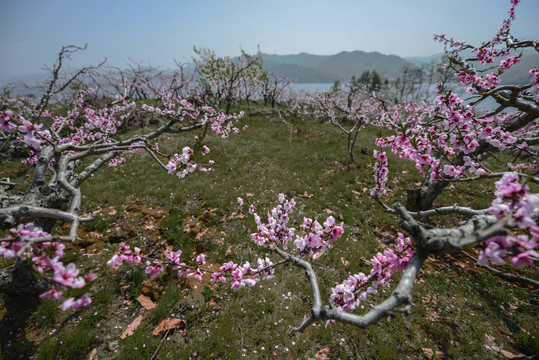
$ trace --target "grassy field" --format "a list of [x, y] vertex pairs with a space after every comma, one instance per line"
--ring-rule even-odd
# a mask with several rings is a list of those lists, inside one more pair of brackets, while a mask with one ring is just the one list
[[[283, 193], [298, 202], [292, 221], [299, 223], [305, 215], [323, 221], [330, 214], [344, 223], [345, 233], [332, 250], [316, 261], [315, 266], [326, 300], [332, 287], [358, 271], [368, 272], [371, 268], [363, 262], [388, 245], [398, 232], [398, 218], [387, 213], [369, 197], [372, 178], [374, 139], [383, 130], [367, 127], [358, 138], [355, 164], [347, 164], [346, 141], [332, 125], [306, 120], [267, 117], [247, 117], [242, 121], [250, 127], [225, 141], [213, 135], [206, 138], [216, 170], [210, 174], [195, 173], [180, 181], [167, 173], [144, 154], [137, 154], [121, 167], [103, 169], [83, 187], [85, 212], [95, 212], [96, 220], [83, 226], [80, 236], [84, 239], [66, 255], [66, 262], [76, 261], [99, 275], [90, 308], [62, 312], [54, 301], [43, 301], [23, 310], [4, 296], [0, 303], [0, 326], [4, 328], [1, 351], [4, 358], [65, 359], [89, 359], [94, 348], [98, 359], [267, 359], [308, 359], [318, 355], [320, 359], [496, 359], [513, 354], [539, 354], [537, 304], [537, 291], [525, 285], [506, 282], [475, 266], [461, 254], [447, 255], [427, 260], [415, 288], [414, 305], [410, 316], [400, 315], [364, 330], [345, 325], [317, 323], [302, 334], [291, 333], [291, 328], [300, 324], [310, 307], [310, 289], [303, 272], [291, 266], [278, 267], [275, 279], [263, 281], [256, 287], [232, 291], [228, 285], [210, 286], [209, 282], [196, 283], [165, 274], [150, 281], [141, 267], [130, 265], [113, 271], [105, 265], [117, 243], [123, 241], [157, 254], [168, 245], [183, 250], [186, 257], [204, 253], [215, 266], [231, 260], [237, 262], [254, 261], [265, 252], [251, 242], [249, 234], [256, 229], [252, 217], [239, 211], [236, 198], [241, 197], [254, 204], [261, 214], [276, 205], [278, 193]], [[493, 181], [474, 184], [456, 184], [437, 200], [437, 205], [459, 204], [480, 208], [487, 207], [493, 197]], [[404, 189], [421, 180], [413, 167], [390, 156], [390, 191], [385, 202], [404, 201]], [[151, 334], [162, 319], [174, 316], [185, 319], [186, 331], [169, 331], [156, 336]], [[11, 163], [0, 167], [0, 177], [11, 176], [22, 192], [27, 177], [23, 166]], [[176, 151], [193, 142], [193, 134], [164, 138], [160, 145], [163, 150]], [[120, 335], [140, 314], [143, 320], [132, 335], [121, 340]], [[364, 311], [391, 292], [391, 285], [365, 302]], [[137, 299], [142, 293], [158, 304], [154, 309], [144, 310]], [[518, 273], [537, 279], [537, 271], [526, 269]], [[434, 219], [442, 225], [459, 219]], [[501, 270], [513, 272], [512, 268], [501, 266]]]

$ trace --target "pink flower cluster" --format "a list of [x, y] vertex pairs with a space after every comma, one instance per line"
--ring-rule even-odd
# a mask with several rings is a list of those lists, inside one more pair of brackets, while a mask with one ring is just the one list
[[517, 172], [523, 172], [527, 169], [532, 170], [530, 171], [535, 171], [538, 169], [537, 160], [532, 160], [532, 162], [531, 163], [523, 164], [518, 164], [508, 163], [507, 166], [508, 166], [510, 170]]
[[476, 51], [477, 60], [482, 63], [481, 64], [485, 65], [490, 63], [494, 61], [494, 57], [493, 57], [491, 52], [490, 49], [486, 48], [480, 48], [476, 50]]
[[509, 17], [508, 18], [503, 20], [501, 26], [491, 41], [494, 44], [500, 44], [508, 33], [513, 21], [516, 18], [515, 13], [515, 8], [521, 0], [511, 0], [511, 6], [508, 12]]
[[239, 134], [239, 129], [233, 124], [243, 117], [244, 113], [228, 115], [223, 113], [219, 113], [211, 107], [206, 106], [199, 109], [195, 109], [194, 105], [179, 96], [172, 96], [168, 91], [163, 91], [161, 99], [162, 101], [162, 107], [143, 105], [142, 109], [149, 112], [154, 113], [176, 119], [180, 122], [185, 118], [189, 118], [201, 122], [209, 121], [212, 130], [223, 138], [227, 138], [230, 133]]
[[267, 221], [265, 224], [259, 215], [254, 212], [254, 208], [250, 208], [249, 212], [253, 214], [257, 228], [257, 233], [251, 234], [252, 240], [259, 246], [268, 246], [272, 244], [278, 245], [287, 250], [289, 241], [293, 241], [301, 256], [310, 256], [315, 259], [322, 255], [327, 249], [332, 248], [333, 242], [339, 238], [343, 232], [342, 223], [336, 226], [334, 217], [329, 216], [322, 225], [316, 220], [304, 217], [303, 222], [300, 226], [306, 233], [302, 236], [296, 234], [296, 229], [287, 226], [292, 212], [296, 204], [295, 199], [287, 200], [285, 194], [279, 194], [279, 200], [280, 204], [267, 213]]
[[[198, 165], [194, 161], [194, 157], [195, 153], [194, 150], [187, 146], [182, 149], [182, 155], [174, 154], [165, 167], [168, 171], [169, 174], [176, 172], [177, 176], [182, 179], [188, 174], [194, 172]], [[201, 153], [203, 156], [209, 153], [210, 149], [206, 146], [203, 146]], [[206, 172], [208, 171], [212, 171], [215, 169], [211, 168], [199, 167], [200, 171]], [[215, 163], [210, 159], [208, 163], [210, 166]]]
[[[492, 88], [498, 85], [501, 81], [499, 75], [492, 73], [487, 74], [484, 78], [480, 76], [472, 75], [468, 74], [466, 71], [462, 70], [462, 71], [455, 73], [455, 75], [462, 84], [469, 86], [477, 86], [487, 88]], [[513, 65], [508, 65], [511, 66]]]
[[226, 283], [227, 279], [225, 275], [232, 276], [232, 282], [231, 287], [236, 290], [242, 287], [254, 285], [261, 280], [273, 277], [274, 270], [271, 266], [273, 265], [269, 258], [261, 259], [257, 260], [258, 267], [253, 269], [248, 261], [243, 266], [230, 262], [224, 264], [216, 271], [201, 267], [206, 264], [206, 256], [203, 254], [199, 254], [190, 265], [181, 261], [182, 250], [172, 251], [165, 253], [166, 260], [160, 260], [147, 257], [141, 254], [141, 250], [135, 246], [134, 250], [122, 243], [118, 246], [118, 250], [106, 264], [112, 267], [117, 268], [124, 263], [140, 263], [144, 260], [146, 264], [145, 272], [153, 279], [168, 267], [170, 271], [177, 271], [177, 277], [193, 278], [201, 283], [204, 273], [211, 273], [211, 283], [214, 284], [219, 282]]
[[296, 234], [296, 240], [294, 240], [294, 244], [300, 252], [300, 256], [306, 256], [308, 255], [315, 259], [322, 255], [328, 249], [332, 248], [334, 241], [341, 237], [344, 231], [342, 222], [339, 227], [335, 225], [335, 219], [330, 215], [323, 224], [323, 226], [318, 223], [318, 221], [307, 218], [304, 217], [303, 224], [299, 225], [308, 233], [302, 237]]
[[532, 266], [534, 265], [532, 257], [539, 258], [539, 253], [535, 250], [539, 243], [539, 228], [532, 217], [535, 207], [539, 206], [539, 195], [529, 193], [529, 186], [518, 183], [518, 174], [514, 173], [505, 173], [501, 180], [496, 182], [497, 191], [495, 193], [496, 197], [488, 211], [499, 220], [510, 215], [516, 226], [522, 229], [529, 229], [531, 235], [531, 239], [527, 235], [511, 236], [497, 236], [487, 240], [484, 248], [481, 252], [478, 260], [480, 264], [485, 265], [489, 260], [497, 264], [503, 263], [503, 259], [508, 255], [508, 249], [512, 249], [511, 262], [513, 265], [519, 267], [525, 264]]
[[[230, 133], [239, 134], [239, 129], [233, 124], [245, 115], [242, 111], [239, 115], [227, 115], [223, 113], [219, 113], [210, 107], [203, 107], [199, 109], [195, 109], [193, 105], [186, 100], [178, 96], [174, 97], [169, 93], [164, 91], [161, 98], [163, 107], [143, 105], [142, 109], [146, 111], [168, 117], [180, 123], [186, 118], [196, 121], [200, 124], [204, 124], [208, 122], [211, 129], [223, 138], [227, 138]], [[197, 154], [195, 150], [189, 147], [184, 147], [181, 154], [174, 154], [170, 159], [166, 167], [169, 174], [176, 172], [177, 176], [182, 179], [188, 174], [194, 172], [198, 166], [199, 171], [204, 172], [214, 171], [213, 167], [214, 161], [209, 159], [208, 163], [208, 167], [200, 166], [194, 161]], [[197, 136], [195, 149], [200, 148], [200, 152], [203, 156], [208, 154], [210, 150], [206, 145], [202, 146]]]
[[110, 137], [116, 133], [121, 121], [116, 119], [119, 113], [122, 120], [128, 116], [130, 110], [135, 107], [135, 102], [129, 103], [124, 101], [117, 105], [94, 110], [88, 107], [84, 100], [85, 96], [92, 93], [95, 89], [80, 91], [74, 102], [74, 108], [68, 111], [66, 116], [55, 116], [48, 110], [43, 112], [42, 117], [48, 117], [53, 121], [47, 130], [42, 130], [43, 126], [25, 119], [23, 113], [29, 110], [19, 104], [6, 103], [6, 98], [0, 98], [6, 106], [18, 107], [21, 112], [15, 113], [10, 110], [0, 113], [0, 130], [19, 133], [17, 139], [36, 152], [30, 152], [30, 157], [22, 162], [29, 164], [35, 164], [37, 160], [37, 151], [43, 146], [50, 144], [69, 146], [67, 145], [80, 146], [94, 142], [105, 143], [112, 143]]
[[[237, 115], [227, 115], [222, 113], [212, 118], [211, 124], [211, 128], [215, 133], [219, 135], [224, 139], [228, 137], [231, 133], [236, 134], [240, 132], [239, 128], [235, 127], [233, 120], [236, 121], [244, 116], [244, 111]], [[209, 108], [213, 111], [213, 109]]]
[[532, 85], [531, 91], [534, 99], [534, 101], [539, 102], [539, 72], [536, 68], [532, 68], [529, 72], [531, 85]]
[[[52, 298], [63, 301], [60, 306], [61, 309], [76, 308], [89, 305], [92, 301], [86, 294], [96, 276], [90, 273], [83, 277], [79, 275], [80, 271], [77, 269], [75, 264], [71, 263], [66, 266], [59, 260], [65, 255], [63, 251], [65, 247], [62, 243], [52, 241], [51, 235], [45, 232], [40, 228], [29, 223], [27, 224], [21, 224], [16, 228], [10, 230], [13, 236], [7, 236], [0, 243], [0, 257], [9, 258], [19, 257], [30, 262], [37, 273], [49, 280], [55, 285], [52, 289], [40, 295], [40, 298]], [[31, 243], [37, 239], [42, 240], [46, 240], [50, 237], [51, 241], [42, 241]], [[31, 246], [28, 246], [30, 241]]]
[[[84, 97], [95, 90], [91, 89], [85, 91], [80, 91], [74, 102], [74, 108], [69, 111], [66, 116], [53, 116], [49, 111], [43, 114], [52, 118], [52, 123], [48, 130], [41, 130], [43, 125], [38, 125], [25, 119], [21, 113], [17, 114], [8, 109], [0, 113], [0, 129], [11, 133], [16, 132], [20, 135], [18, 139], [32, 149], [38, 150], [46, 143], [51, 143], [61, 147], [90, 145], [97, 142], [101, 148], [106, 144], [114, 145], [115, 141], [111, 138], [117, 131], [123, 120], [127, 119], [136, 107], [135, 102], [128, 102], [121, 97], [117, 97], [117, 105], [96, 110], [89, 108], [85, 102]], [[168, 92], [163, 92], [161, 99], [161, 107], [143, 104], [139, 109], [168, 118], [174, 123], [182, 124], [186, 118], [199, 125], [208, 124], [213, 131], [225, 139], [231, 133], [238, 133], [239, 129], [233, 125], [245, 114], [234, 115], [228, 115], [220, 113], [209, 107], [204, 107], [197, 109], [185, 99], [171, 96]], [[169, 173], [177, 171], [177, 175], [181, 178], [197, 169], [197, 164], [191, 159], [195, 152], [186, 146], [181, 154], [174, 154], [167, 166]], [[131, 143], [127, 146], [123, 146], [125, 150], [116, 150], [119, 154], [109, 162], [109, 166], [116, 166], [126, 161], [125, 156], [145, 149], [154, 152], [142, 141]], [[203, 172], [213, 171], [213, 161], [209, 160], [207, 167], [198, 165], [199, 170]], [[207, 146], [202, 146], [197, 138], [197, 147], [204, 156], [211, 151]], [[28, 164], [35, 164], [37, 160], [37, 152], [35, 152], [24, 162]]]
[[[477, 61], [483, 65], [487, 65], [493, 63], [495, 59], [508, 55], [507, 57], [500, 62], [497, 73], [490, 73], [483, 77], [467, 73], [466, 71], [461, 71], [455, 74], [459, 79], [460, 82], [466, 85], [476, 86], [486, 88], [492, 88], [498, 85], [500, 81], [499, 75], [520, 62], [521, 54], [509, 55], [511, 51], [511, 45], [509, 45], [509, 32], [512, 22], [515, 18], [515, 8], [519, 1], [517, 0], [512, 0], [510, 9], [508, 11], [509, 17], [502, 22], [502, 26], [497, 31], [493, 38], [488, 42], [484, 43], [479, 47], [474, 47], [463, 42], [456, 41], [452, 38], [448, 39], [444, 34], [434, 37], [434, 40], [438, 40], [451, 49], [446, 51], [449, 58], [458, 57], [459, 53], [465, 50], [470, 50], [476, 55], [476, 59], [468, 59], [468, 61]], [[505, 49], [495, 47], [505, 42], [507, 46]], [[473, 88], [468, 88], [467, 93], [473, 93]]]
[[[33, 149], [39, 149], [41, 145], [42, 139], [46, 139], [50, 138], [50, 133], [47, 131], [41, 131], [42, 125], [37, 125], [27, 120], [21, 114], [13, 114], [12, 111], [8, 110], [0, 113], [0, 130], [10, 133], [17, 131], [24, 135], [17, 139], [21, 141], [29, 147]], [[21, 125], [17, 126], [13, 121], [15, 121]]]
[[[40, 298], [52, 298], [63, 301], [59, 308], [65, 310], [69, 308], [77, 308], [87, 306], [91, 303], [90, 297], [86, 295], [79, 295], [86, 293], [89, 289], [90, 283], [97, 277], [91, 273], [88, 273], [84, 278], [79, 276], [79, 270], [77, 269], [75, 264], [71, 263], [65, 268], [62, 263], [56, 263], [50, 266], [53, 272], [53, 279], [56, 283], [63, 286], [63, 291], [54, 288], [40, 295]], [[71, 292], [79, 296], [71, 296], [66, 299], [65, 297], [65, 293], [71, 293], [67, 290], [75, 290]], [[78, 288], [81, 291], [76, 291]]]
[[14, 123], [10, 121], [10, 119], [13, 114], [14, 113], [10, 110], [5, 110], [7, 111], [0, 112], [0, 129], [9, 133], [13, 132], [16, 128], [17, 127]]
[[273, 278], [274, 272], [273, 264], [267, 256], [265, 259], [260, 258], [257, 260], [258, 268], [252, 268], [250, 263], [246, 262], [242, 267], [232, 262], [225, 263], [219, 268], [220, 274], [212, 274], [212, 283], [218, 281], [225, 282], [226, 280], [223, 274], [229, 274], [232, 278], [232, 283], [231, 285], [232, 289], [237, 290], [245, 286], [252, 287], [261, 280]]
[[510, 56], [505, 59], [501, 61], [499, 69], [500, 71], [504, 71], [519, 63], [521, 55], [517, 54], [517, 55]]
[[503, 175], [502, 179], [495, 183], [497, 189], [495, 193], [496, 197], [489, 209], [489, 213], [493, 214], [500, 220], [506, 216], [511, 215], [516, 225], [523, 229], [532, 227], [537, 225], [531, 217], [535, 207], [539, 205], [539, 195], [529, 193], [529, 186], [518, 183], [519, 177], [517, 173], [508, 172]]
[[107, 265], [115, 268], [119, 268], [124, 262], [131, 263], [139, 263], [142, 261], [141, 252], [140, 248], [136, 247], [132, 250], [129, 246], [127, 246], [123, 243], [118, 244], [119, 252], [115, 253], [111, 258], [111, 259], [107, 261]]
[[135, 103], [122, 102], [118, 105], [111, 107], [106, 107], [96, 110], [89, 108], [84, 99], [85, 95], [90, 94], [95, 90], [91, 89], [87, 91], [81, 91], [78, 98], [74, 102], [75, 107], [68, 112], [67, 116], [54, 116], [51, 131], [55, 134], [59, 134], [67, 130], [69, 133], [64, 133], [62, 137], [57, 139], [59, 143], [72, 143], [76, 145], [84, 145], [96, 141], [111, 142], [110, 137], [116, 133], [118, 128], [121, 124], [121, 120], [116, 119], [120, 113], [120, 119], [124, 119], [128, 114], [127, 112], [135, 107]]
[[380, 285], [386, 284], [390, 279], [395, 270], [404, 270], [408, 264], [413, 252], [410, 238], [405, 238], [403, 234], [399, 233], [396, 242], [397, 242], [396, 251], [391, 249], [382, 252], [378, 252], [370, 261], [372, 268], [369, 275], [365, 275], [363, 272], [349, 276], [347, 280], [333, 288], [330, 297], [331, 301], [342, 311], [348, 311], [356, 309], [370, 294], [376, 293], [376, 288]]
[[[434, 104], [429, 103], [397, 105], [391, 108], [378, 107], [377, 112], [383, 120], [380, 125], [391, 128], [397, 134], [375, 140], [377, 146], [384, 147], [391, 147], [392, 151], [401, 158], [407, 159], [415, 163], [415, 167], [422, 173], [428, 169], [432, 180], [443, 178], [457, 178], [466, 176], [467, 171], [479, 177], [490, 172], [480, 161], [482, 151], [479, 145], [482, 141], [500, 151], [514, 149], [533, 154], [526, 141], [519, 141], [519, 137], [533, 138], [538, 126], [531, 123], [517, 131], [506, 131], [503, 126], [515, 116], [511, 113], [486, 117], [476, 113], [470, 106], [461, 106], [463, 100], [453, 93], [443, 93], [443, 88], [439, 86], [438, 95]], [[375, 176], [376, 188], [371, 191], [375, 195], [384, 194], [384, 165], [386, 161], [380, 153], [376, 153], [377, 163], [375, 167]], [[531, 156], [528, 165], [518, 165], [523, 169], [532, 167], [534, 161]], [[428, 124], [425, 120], [437, 118], [437, 122]]]
[[264, 247], [273, 244], [277, 244], [281, 246], [286, 250], [288, 247], [288, 243], [293, 240], [296, 229], [288, 227], [289, 216], [292, 212], [296, 204], [295, 199], [287, 200], [284, 194], [279, 194], [279, 201], [282, 205], [277, 206], [267, 213], [267, 221], [265, 224], [259, 215], [253, 212], [254, 219], [257, 226], [257, 233], [250, 234], [255, 244]]
[[[132, 249], [124, 243], [120, 243], [118, 246], [118, 251], [107, 261], [107, 265], [118, 269], [124, 262], [137, 264], [146, 259], [146, 266], [145, 272], [150, 275], [151, 278], [155, 278], [163, 269], [164, 262], [159, 260], [146, 257], [143, 255], [140, 248], [136, 247]], [[172, 265], [175, 270], [183, 266], [187, 266], [183, 263], [180, 262], [181, 249], [177, 252], [169, 252], [164, 255], [170, 260], [169, 264]]]
[[532, 258], [539, 259], [539, 254], [536, 250], [539, 243], [539, 227], [536, 227], [531, 230], [532, 236], [531, 240], [527, 235], [520, 235], [515, 237], [511, 236], [497, 236], [487, 240], [484, 248], [482, 249], [478, 258], [478, 263], [485, 266], [490, 261], [495, 264], [503, 264], [503, 260], [508, 254], [508, 250], [512, 250], [512, 255], [510, 256], [511, 264], [516, 267], [521, 267], [524, 265], [534, 266], [534, 261]]
[[377, 197], [386, 193], [385, 187], [387, 182], [389, 170], [388, 167], [388, 162], [387, 157], [385, 152], [380, 152], [374, 149], [374, 156], [376, 160], [374, 167], [374, 172], [375, 170], [374, 177], [375, 187], [372, 188], [370, 193], [372, 197]]
[[471, 48], [476, 54], [478, 62], [479, 61], [484, 65], [494, 62], [494, 58], [502, 56], [507, 53], [503, 50], [493, 47], [502, 43], [506, 39], [513, 21], [515, 18], [515, 8], [521, 0], [511, 0], [511, 6], [508, 12], [509, 17], [503, 20], [501, 26], [490, 41], [482, 44], [478, 49], [466, 44], [464, 41], [457, 41], [452, 38], [447, 38], [445, 34], [437, 35], [434, 36], [434, 40], [443, 43], [447, 46], [454, 49], [454, 53]]

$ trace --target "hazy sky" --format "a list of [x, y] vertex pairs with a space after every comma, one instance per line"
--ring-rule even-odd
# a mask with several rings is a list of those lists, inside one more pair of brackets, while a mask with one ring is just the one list
[[[54, 62], [61, 45], [88, 45], [88, 50], [73, 57], [72, 65], [77, 66], [95, 64], [107, 56], [109, 64], [122, 67], [132, 59], [145, 64], [160, 67], [174, 67], [173, 58], [187, 63], [193, 54], [193, 45], [214, 50], [220, 56], [237, 56], [241, 48], [252, 54], [259, 45], [262, 52], [274, 54], [293, 54], [304, 52], [315, 54], [333, 54], [343, 51], [364, 50], [404, 56], [425, 56], [443, 52], [443, 47], [431, 39], [434, 33], [444, 33], [476, 44], [491, 38], [505, 17], [509, 4], [508, 0], [273, 0], [86, 0], [0, 0], [0, 74], [14, 75], [39, 72], [41, 65]], [[512, 33], [518, 38], [539, 38], [539, 0], [523, 0], [516, 10], [517, 18]]]

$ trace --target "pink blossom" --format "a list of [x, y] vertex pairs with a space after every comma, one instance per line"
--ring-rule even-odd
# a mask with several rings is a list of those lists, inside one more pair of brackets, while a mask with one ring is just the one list
[[145, 270], [145, 273], [149, 274], [151, 279], [154, 279], [162, 269], [162, 265], [158, 264], [154, 266], [147, 266]]
[[36, 125], [25, 119], [21, 117], [19, 119], [22, 125], [18, 126], [18, 131], [28, 134], [29, 136], [32, 135], [41, 129], [42, 125]]
[[88, 306], [91, 302], [91, 299], [87, 296], [83, 296], [78, 299], [76, 299], [72, 297], [64, 301], [59, 307], [63, 310], [69, 309], [67, 308], [72, 308], [76, 309], [76, 308]]
[[4, 111], [6, 112], [0, 112], [0, 130], [3, 130], [9, 133], [13, 132], [16, 128], [15, 124], [9, 121], [12, 114], [13, 113], [9, 110]]
[[219, 271], [224, 272], [230, 272], [236, 269], [237, 265], [232, 262], [227, 262], [229, 263], [224, 263], [219, 269]]
[[484, 249], [480, 254], [478, 258], [478, 263], [481, 265], [486, 265], [489, 260], [496, 264], [503, 264], [503, 259], [507, 253], [505, 249], [501, 244], [502, 239], [498, 237], [487, 240], [487, 245]]
[[211, 278], [211, 283], [214, 284], [220, 281], [221, 282], [226, 283], [226, 279], [222, 274], [218, 273], [212, 273]]
[[72, 286], [75, 279], [78, 275], [79, 271], [73, 263], [71, 263], [65, 268], [62, 266], [57, 268], [54, 273], [54, 280], [58, 283], [65, 286]]
[[377, 161], [374, 166], [375, 174], [374, 173], [375, 181], [375, 186], [371, 190], [371, 196], [377, 197], [386, 193], [385, 186], [387, 182], [387, 176], [389, 171], [387, 167], [388, 165], [387, 157], [385, 152], [381, 152], [374, 150], [374, 156]]
[[326, 220], [323, 225], [327, 229], [334, 226], [335, 224], [335, 218], [334, 220], [333, 216], [329, 216]]
[[187, 278], [193, 277], [193, 278], [199, 282], [202, 282], [202, 277], [203, 275], [199, 268], [194, 272], [190, 272], [192, 273], [187, 274]]
[[203, 254], [201, 254], [197, 256], [196, 261], [199, 265], [204, 265], [206, 263], [205, 260], [205, 255]]
[[107, 265], [117, 269], [118, 268], [121, 266], [122, 266], [123, 260], [121, 255], [119, 254], [113, 254], [109, 261], [107, 261]]
[[180, 257], [182, 253], [182, 250], [177, 250], [179, 251], [173, 252], [172, 251], [164, 255], [169, 259], [169, 260], [176, 264], [179, 264], [180, 260]]
[[38, 296], [42, 299], [49, 298], [53, 298], [58, 300], [62, 300], [63, 298], [60, 291], [58, 289], [54, 288]]

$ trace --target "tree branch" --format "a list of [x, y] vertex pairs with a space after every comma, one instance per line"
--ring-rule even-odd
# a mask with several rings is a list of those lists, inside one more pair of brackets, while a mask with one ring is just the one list
[[498, 235], [507, 235], [514, 226], [513, 220], [509, 216], [499, 220], [494, 215], [477, 215], [453, 228], [447, 229], [442, 229], [438, 228], [428, 229], [423, 228], [401, 204], [395, 203], [395, 210], [401, 216], [400, 226], [409, 232], [419, 246], [433, 253], [438, 252], [448, 252], [455, 251], [461, 248], [479, 243]]
[[461, 252], [474, 261], [476, 265], [481, 267], [506, 280], [513, 282], [522, 282], [530, 284], [539, 289], [539, 281], [534, 280], [529, 278], [508, 273], [503, 272], [493, 268], [487, 265], [483, 265], [479, 264], [478, 260], [473, 256], [464, 251]]
[[[413, 254], [407, 267], [404, 272], [402, 277], [392, 294], [384, 301], [376, 306], [366, 314], [362, 315], [358, 315], [341, 311], [331, 306], [321, 307], [320, 296], [318, 285], [314, 271], [309, 263], [299, 260], [302, 262], [293, 261], [294, 264], [306, 270], [306, 274], [310, 281], [313, 294], [313, 306], [311, 310], [311, 316], [305, 318], [300, 326], [292, 329], [292, 331], [302, 332], [311, 324], [317, 320], [333, 320], [345, 323], [362, 328], [365, 328], [377, 322], [385, 316], [394, 316], [394, 312], [408, 312], [412, 303], [412, 298], [411, 294], [414, 282], [418, 275], [421, 266], [428, 256], [428, 252], [423, 249], [419, 248]], [[398, 308], [404, 304], [404, 308]]]
[[72, 222], [76, 220], [80, 222], [88, 222], [94, 219], [92, 215], [89, 215], [85, 217], [82, 217], [70, 212], [62, 211], [57, 209], [37, 207], [33, 206], [21, 205], [22, 206], [17, 206], [0, 209], [0, 221], [10, 217], [17, 219], [28, 217], [38, 217], [55, 219], [68, 222]]

